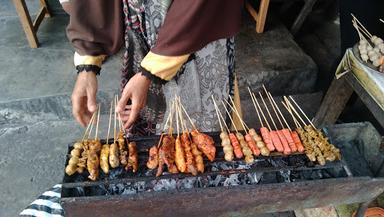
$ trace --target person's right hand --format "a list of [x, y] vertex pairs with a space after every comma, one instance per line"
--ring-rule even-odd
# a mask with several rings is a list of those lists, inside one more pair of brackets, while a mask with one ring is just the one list
[[96, 111], [97, 107], [96, 100], [96, 96], [98, 85], [96, 74], [92, 72], [87, 72], [83, 71], [78, 74], [76, 82], [73, 90], [71, 99], [72, 101], [72, 112], [77, 122], [79, 122], [84, 128], [88, 124], [91, 118], [93, 113]]

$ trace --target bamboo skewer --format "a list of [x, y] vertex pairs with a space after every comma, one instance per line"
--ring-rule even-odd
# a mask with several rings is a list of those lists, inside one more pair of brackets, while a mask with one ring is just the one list
[[268, 130], [271, 131], [271, 128], [264, 114], [264, 113], [261, 108], [260, 104], [259, 104], [255, 94], [253, 93], [252, 93], [257, 106], [263, 118], [266, 123], [267, 127], [268, 125]]
[[115, 107], [114, 111], [115, 109], [114, 114], [114, 130], [112, 131], [114, 131], [113, 135], [114, 141], [115, 144], [116, 140], [116, 136], [117, 138], [116, 131], [116, 121], [117, 117], [116, 112], [116, 102], [115, 97], [113, 101], [114, 101], [114, 109]]
[[248, 125], [247, 127], [244, 121], [241, 117], [239, 113], [234, 104], [234, 102], [230, 96], [230, 98], [232, 105], [227, 101], [225, 99], [226, 104], [233, 110], [240, 121], [240, 124], [241, 122], [243, 128], [245, 131], [249, 131]]
[[212, 100], [214, 104], [214, 107], [216, 112], [220, 127], [221, 131], [224, 132], [224, 129], [222, 124], [221, 121], [218, 111], [218, 109], [215, 101], [213, 95], [211, 95]]
[[186, 115], [190, 122], [193, 128], [197, 131], [198, 131], [192, 120], [186, 110], [181, 102], [180, 101], [180, 105], [183, 111]]
[[254, 96], [251, 91], [249, 87], [248, 86], [248, 90], [250, 95], [255, 109], [260, 123], [262, 128], [263, 127], [264, 127], [263, 123], [261, 119], [260, 115], [255, 102]]
[[315, 130], [316, 128], [313, 123], [308, 117], [298, 104], [296, 102], [293, 98], [294, 97], [290, 96], [289, 97], [295, 105], [300, 111], [311, 125]]
[[271, 115], [267, 105], [266, 104], [262, 95], [261, 92], [258, 92], [260, 96], [266, 110], [270, 118], [275, 129], [276, 131], [277, 129], [277, 127]]
[[299, 119], [303, 124], [304, 126], [308, 124], [302, 119], [302, 118], [290, 102], [287, 97], [284, 96], [284, 98], [286, 102], [286, 104], [293, 112]]
[[236, 132], [238, 133], [238, 131], [232, 118], [231, 115], [225, 105], [223, 101], [221, 101], [222, 104], [231, 122]]
[[379, 19], [380, 22], [384, 23], [384, 20], [383, 19]]
[[217, 110], [219, 117], [220, 115], [219, 119], [220, 117], [222, 121], [224, 126], [229, 134], [230, 132], [229, 127], [228, 127], [222, 114], [216, 102], [213, 97], [212, 97], [216, 110], [217, 108], [216, 112]]
[[97, 116], [97, 112], [98, 111], [94, 112], [94, 118], [92, 120], [89, 132], [87, 138], [87, 139], [91, 138], [91, 135], [93, 131], [93, 127], [95, 124], [95, 123]]
[[108, 145], [109, 141], [110, 131], [111, 126], [112, 116], [113, 102], [111, 101], [109, 116], [109, 121], [107, 135], [106, 142]]
[[273, 97], [272, 96], [270, 93], [271, 92], [268, 92], [264, 85], [262, 85], [266, 95], [267, 95], [267, 99], [268, 98], [274, 112], [279, 122], [282, 129], [284, 128], [284, 126], [279, 116], [279, 115], [276, 110], [272, 101]]
[[354, 14], [351, 13], [351, 17], [352, 16], [354, 21], [358, 21], [357, 22], [369, 37], [370, 39], [372, 36], [372, 35], [365, 27], [354, 15]]
[[100, 110], [101, 104], [98, 105], [97, 116], [96, 129], [95, 136], [95, 140], [98, 140], [98, 132], [99, 128], [100, 114]]
[[302, 128], [301, 124], [299, 123], [294, 115], [288, 105], [286, 105], [283, 101], [281, 102], [286, 109], [290, 114], [295, 124], [296, 128]]
[[180, 120], [181, 128], [182, 128], [182, 132], [185, 133], [187, 132], [188, 134], [188, 130], [186, 126], [184, 121], [184, 117], [180, 108], [180, 105], [181, 101], [179, 97], [177, 101], [179, 103], [178, 112]]
[[92, 124], [93, 120], [95, 117], [95, 113], [93, 113], [92, 118], [91, 116], [90, 122], [89, 122], [87, 127], [85, 131], [83, 136], [82, 141], [84, 141], [89, 129]]
[[269, 94], [269, 95], [271, 98], [273, 102], [273, 104], [274, 104], [276, 108], [283, 120], [287, 128], [291, 131], [291, 129], [285, 118], [282, 113], [274, 99], [270, 93]]
[[232, 107], [229, 103], [229, 105], [233, 111], [234, 110], [237, 114], [237, 115], [243, 126], [243, 128], [247, 131], [249, 131], [250, 128], [248, 127], [243, 118], [242, 119], [240, 113], [237, 109], [235, 105], [234, 101], [230, 95], [229, 97], [231, 101], [232, 105]]
[[[176, 120], [176, 123], [177, 137], [179, 137], [179, 117], [178, 112], [179, 114], [178, 110], [179, 112], [178, 106], [177, 104], [179, 103], [175, 103], [175, 114], [176, 118], [175, 116]], [[177, 100], [175, 96], [175, 101]]]
[[175, 103], [175, 102], [173, 99], [171, 106], [169, 113], [170, 111], [170, 121], [168, 129], [168, 135], [171, 136], [173, 132], [173, 126], [172, 128], [173, 124], [173, 115]]

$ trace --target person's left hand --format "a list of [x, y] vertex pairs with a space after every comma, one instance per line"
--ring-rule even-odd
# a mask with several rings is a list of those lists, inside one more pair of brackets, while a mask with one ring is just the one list
[[[140, 111], [146, 104], [148, 90], [151, 82], [148, 78], [144, 76], [140, 73], [135, 74], [128, 82], [124, 88], [121, 98], [118, 103], [116, 107], [116, 112], [119, 113], [124, 124], [124, 128], [127, 129], [131, 127], [138, 117]], [[127, 105], [128, 99], [131, 99], [131, 105]]]

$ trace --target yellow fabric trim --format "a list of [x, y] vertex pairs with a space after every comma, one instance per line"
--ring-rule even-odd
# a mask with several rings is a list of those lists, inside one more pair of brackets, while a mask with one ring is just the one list
[[164, 56], [153, 53], [150, 51], [144, 58], [141, 63], [141, 66], [152, 74], [164, 80], [168, 81], [172, 79], [184, 63], [188, 60], [189, 56], [189, 54], [184, 55], [180, 56]]
[[82, 65], [96, 65], [101, 68], [102, 63], [104, 60], [106, 56], [106, 55], [93, 56], [85, 55], [83, 56], [75, 52], [74, 57], [74, 64], [75, 66]]

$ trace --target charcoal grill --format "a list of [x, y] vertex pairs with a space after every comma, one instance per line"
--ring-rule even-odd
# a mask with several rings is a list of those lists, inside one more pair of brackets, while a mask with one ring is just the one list
[[[329, 162], [323, 166], [313, 164], [303, 155], [260, 157], [251, 165], [247, 165], [242, 161], [238, 161], [229, 163], [224, 161], [222, 149], [218, 147], [218, 155], [215, 162], [211, 163], [205, 160], [206, 172], [195, 177], [187, 174], [165, 174], [160, 177], [155, 177], [155, 171], [148, 170], [145, 165], [148, 155], [148, 148], [157, 143], [159, 137], [131, 138], [138, 143], [140, 168], [137, 174], [126, 172], [121, 168], [115, 169], [107, 176], [101, 172], [99, 181], [93, 182], [87, 180], [87, 173], [70, 176], [64, 176], [62, 188], [62, 204], [67, 216], [207, 216], [249, 215], [257, 213], [276, 212], [338, 204], [344, 204], [370, 201], [384, 191], [384, 173], [381, 169], [384, 155], [379, 152], [381, 137], [370, 123], [366, 123], [335, 125], [325, 129], [332, 141], [341, 151], [343, 157], [341, 161]], [[219, 145], [219, 138], [217, 134], [210, 134]], [[73, 145], [69, 145], [69, 153]]]

